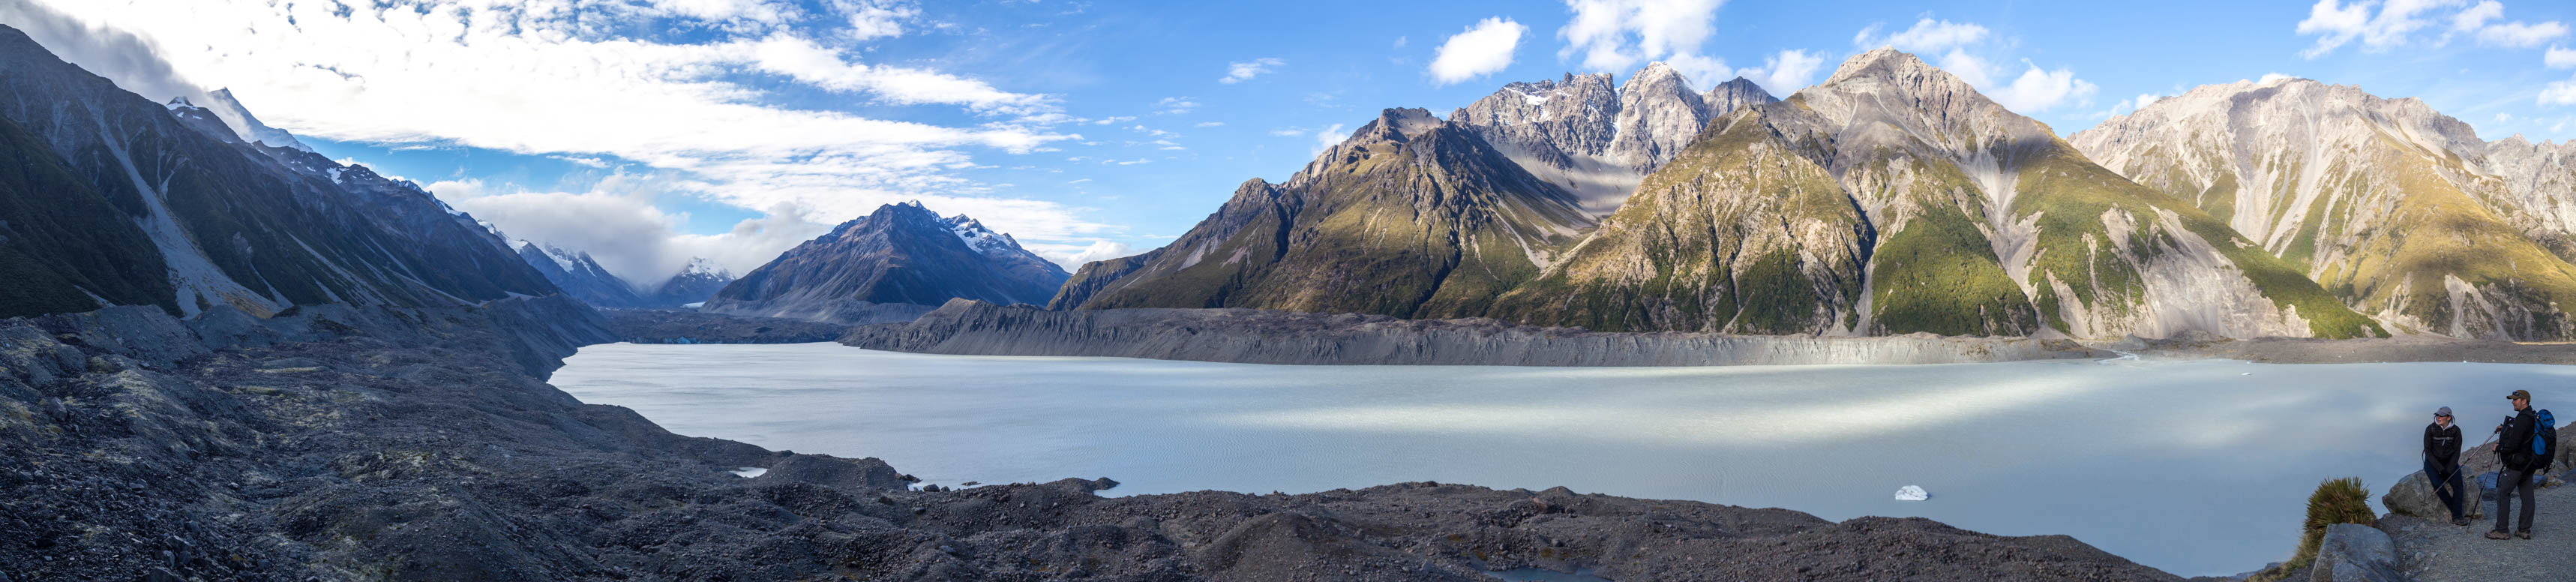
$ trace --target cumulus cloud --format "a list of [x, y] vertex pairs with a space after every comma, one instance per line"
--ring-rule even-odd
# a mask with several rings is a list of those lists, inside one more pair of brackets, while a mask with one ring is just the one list
[[1625, 72], [1644, 61], [1698, 55], [1701, 46], [1714, 32], [1715, 13], [1723, 0], [1566, 0], [1573, 17], [1557, 34], [1568, 43], [1559, 53], [1561, 60], [1581, 54], [1580, 65], [1588, 70]]
[[2532, 48], [2568, 34], [2567, 26], [2555, 21], [2534, 23], [2502, 20], [2505, 7], [2497, 0], [2485, 0], [2471, 4], [2454, 0], [2393, 0], [2386, 2], [2355, 0], [2347, 6], [2343, 0], [2320, 0], [2311, 6], [2308, 17], [2295, 25], [2296, 34], [2317, 36], [2315, 42], [2300, 54], [2312, 60], [2359, 40], [2364, 52], [2380, 52], [2417, 42], [2419, 32], [2440, 31], [2425, 42], [2438, 46], [2458, 35], [2470, 35], [2481, 45], [2514, 48]]
[[2050, 110], [2062, 105], [2082, 106], [2089, 103], [2097, 88], [2093, 83], [2076, 78], [2070, 69], [2046, 70], [2025, 60], [2027, 69], [2008, 85], [1983, 91], [1997, 102], [2016, 112], [2030, 113]]
[[2292, 76], [2276, 72], [2272, 72], [2264, 75], [2257, 79], [2256, 84], [2261, 85], [2268, 85], [2278, 81], [2286, 80], [2296, 78]]
[[2537, 103], [2544, 105], [2576, 105], [2576, 79], [2567, 81], [2557, 81], [2547, 84], [2537, 96]]
[[907, 3], [895, 2], [863, 2], [836, 0], [833, 6], [845, 15], [850, 25], [849, 36], [854, 40], [862, 41], [900, 36], [904, 33], [902, 24], [919, 16], [918, 8]]
[[1784, 97], [1810, 84], [1823, 61], [1823, 56], [1802, 50], [1784, 50], [1766, 59], [1763, 67], [1738, 70], [1736, 74], [1752, 80], [1774, 95]]
[[2576, 68], [2576, 49], [2569, 49], [2553, 46], [2544, 53], [2544, 64], [2549, 68]]
[[518, 190], [505, 192], [478, 179], [435, 182], [425, 186], [449, 204], [495, 226], [511, 238], [590, 253], [608, 272], [642, 288], [657, 285], [679, 271], [693, 258], [702, 257], [736, 274], [747, 273], [785, 250], [821, 234], [828, 227], [805, 220], [805, 213], [790, 203], [775, 205], [763, 216], [738, 222], [730, 231], [709, 236], [679, 232], [688, 215], [663, 212], [655, 197], [670, 194], [654, 176], [615, 174], [583, 192], [541, 192]]
[[1883, 36], [1879, 34], [1882, 26], [1874, 23], [1855, 34], [1853, 41], [1856, 47], [1865, 50], [1887, 47], [1914, 53], [1936, 53], [1977, 43], [1987, 38], [1989, 30], [1980, 25], [1972, 23], [1957, 23], [1925, 17], [1908, 29]]
[[1435, 56], [1427, 70], [1438, 86], [1452, 84], [1498, 72], [1508, 67], [1514, 60], [1514, 53], [1527, 27], [1511, 20], [1499, 17], [1491, 17], [1467, 27], [1464, 32], [1449, 37], [1435, 52]]
[[1344, 130], [1345, 124], [1335, 124], [1313, 131], [1312, 134], [1316, 140], [1316, 147], [1311, 155], [1319, 154], [1326, 150], [1331, 148], [1349, 137]]
[[[1039, 152], [1054, 142], [1084, 139], [1052, 128], [1068, 121], [1052, 95], [1010, 91], [974, 77], [927, 68], [868, 62], [849, 39], [891, 37], [919, 13], [911, 3], [873, 0], [828, 1], [812, 9], [766, 0], [604, 0], [466, 5], [405, 0], [349, 6], [245, 0], [92, 0], [49, 4], [61, 16], [50, 29], [24, 0], [0, 3], [0, 22], [62, 32], [36, 38], [67, 57], [157, 101], [201, 87], [229, 87], [267, 123], [302, 135], [397, 148], [458, 146], [624, 164], [691, 196], [755, 210], [789, 204], [823, 221], [854, 217], [885, 203], [914, 199], [938, 201], [1024, 239], [1089, 239], [1111, 227], [1081, 219], [1083, 210], [1048, 201], [992, 197], [993, 187], [959, 177], [979, 156]], [[837, 94], [883, 106], [857, 112], [770, 102], [776, 85]], [[915, 122], [875, 117], [911, 106], [964, 111], [970, 118], [957, 122]], [[138, 54], [166, 63], [158, 66], [114, 66], [121, 59], [148, 65]], [[705, 31], [672, 38], [650, 36], [665, 30]]]
[[1061, 262], [1069, 266], [1077, 268], [1086, 263], [1129, 256], [1135, 254], [1129, 245], [1119, 242], [1103, 240], [1097, 240], [1079, 251], [1063, 258]]
[[1252, 61], [1229, 63], [1227, 75], [1217, 80], [1221, 83], [1231, 84], [1249, 80], [1261, 74], [1270, 72], [1270, 67], [1284, 66], [1284, 60], [1276, 58], [1259, 58]]

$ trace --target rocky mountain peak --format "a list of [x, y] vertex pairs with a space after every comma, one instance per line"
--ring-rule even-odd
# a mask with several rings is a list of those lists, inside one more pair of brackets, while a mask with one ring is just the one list
[[1743, 107], [1779, 101], [1776, 97], [1758, 84], [1746, 78], [1739, 76], [1729, 81], [1719, 84], [1700, 96], [1703, 102], [1709, 108], [1712, 118], [1723, 116]]
[[1834, 84], [1871, 76], [1916, 76], [1938, 73], [1944, 76], [1949, 74], [1919, 59], [1916, 55], [1889, 47], [1880, 47], [1845, 60], [1823, 84]]

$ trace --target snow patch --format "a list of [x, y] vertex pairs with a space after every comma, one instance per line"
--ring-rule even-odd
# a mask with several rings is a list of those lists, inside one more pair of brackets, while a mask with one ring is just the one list
[[755, 478], [765, 474], [769, 469], [757, 467], [741, 467], [729, 471], [739, 477], [746, 478]]

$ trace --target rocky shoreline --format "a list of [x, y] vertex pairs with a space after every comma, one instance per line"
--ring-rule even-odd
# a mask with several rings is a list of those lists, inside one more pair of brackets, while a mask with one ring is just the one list
[[633, 343], [686, 344], [722, 343], [804, 343], [833, 341], [845, 333], [848, 326], [807, 320], [720, 314], [678, 309], [601, 309], [606, 327], [617, 341]]
[[1628, 580], [1817, 580], [1822, 579], [2179, 580], [2063, 536], [2006, 537], [1963, 531], [1923, 519], [1862, 518], [1838, 523], [1787, 510], [1420, 482], [1288, 496], [1214, 492], [1103, 498], [1106, 479], [924, 491], [881, 461], [765, 450], [738, 442], [674, 435], [621, 407], [582, 404], [540, 380], [578, 345], [615, 340], [602, 318], [571, 301], [545, 297], [450, 309], [311, 307], [268, 320], [222, 313], [184, 322], [147, 307], [0, 321], [0, 455], [13, 461], [0, 475], [1, 576], [8, 580], [134, 579], [163, 580], [1042, 580], [1488, 580], [1487, 571], [1532, 567]]
[[1038, 356], [1100, 356], [1270, 364], [1401, 365], [1662, 366], [1817, 364], [1926, 364], [2113, 357], [2113, 353], [2066, 340], [1948, 337], [1925, 334], [1885, 337], [1756, 336], [1704, 333], [1609, 333], [1515, 325], [1488, 319], [1408, 320], [1372, 315], [1303, 313], [1240, 309], [1128, 309], [1055, 311], [955, 299], [914, 321], [853, 327], [840, 343], [863, 348], [921, 353]]

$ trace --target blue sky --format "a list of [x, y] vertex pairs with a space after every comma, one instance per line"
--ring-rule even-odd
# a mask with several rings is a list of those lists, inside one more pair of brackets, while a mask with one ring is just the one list
[[[1386, 107], [1423, 107], [1443, 115], [1510, 82], [1601, 70], [1624, 76], [1648, 60], [1670, 60], [1702, 87], [1742, 74], [1783, 96], [1827, 76], [1841, 59], [1885, 43], [1915, 52], [2066, 134], [2155, 96], [2275, 73], [2355, 85], [2385, 97], [2415, 96], [2496, 138], [2518, 133], [2538, 139], [2576, 138], [2575, 4], [2534, 2], [1834, 2], [1639, 0], [1279, 3], [825, 0], [525, 0], [290, 2], [138, 0], [37, 1], [0, 10], [0, 20], [54, 17], [138, 36], [179, 78], [101, 71], [129, 88], [228, 87], [265, 122], [295, 132], [321, 152], [415, 180], [513, 235], [591, 251], [622, 276], [651, 279], [701, 255], [744, 272], [786, 247], [883, 203], [920, 198], [940, 213], [967, 213], [1066, 263], [1145, 251], [1190, 228], [1248, 178], [1284, 180], [1319, 150], [1319, 130], [1335, 141]], [[111, 55], [65, 54], [77, 64]]]

